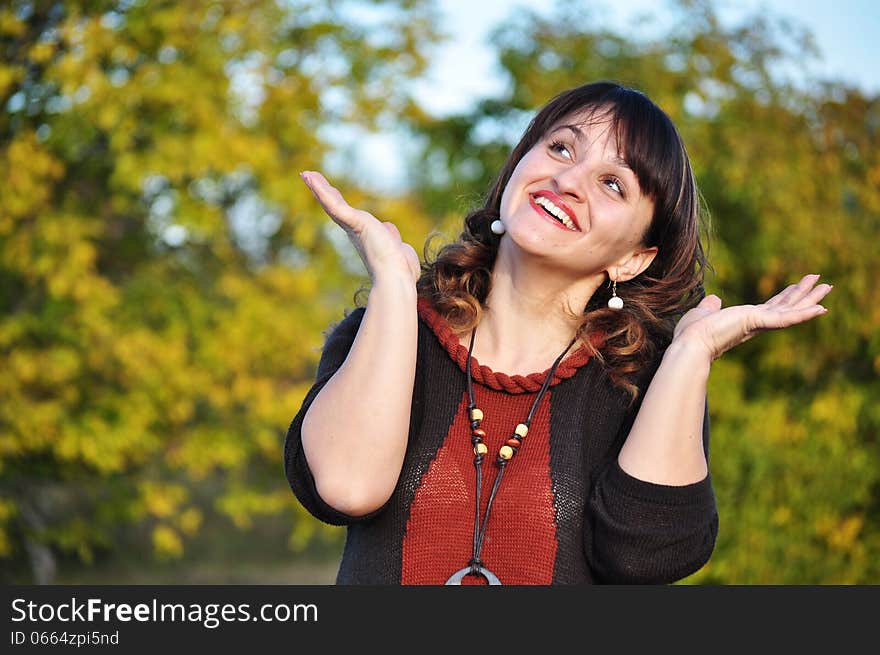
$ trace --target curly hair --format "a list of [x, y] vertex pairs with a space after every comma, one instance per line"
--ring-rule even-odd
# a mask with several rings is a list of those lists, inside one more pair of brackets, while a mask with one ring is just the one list
[[691, 165], [681, 136], [669, 117], [643, 93], [607, 80], [583, 85], [559, 94], [537, 112], [491, 186], [481, 208], [468, 214], [458, 239], [440, 248], [433, 258], [428, 251], [431, 238], [425, 244], [424, 261], [417, 285], [419, 297], [428, 298], [456, 332], [462, 334], [478, 324], [491, 286], [491, 277], [500, 239], [489, 227], [498, 218], [502, 194], [515, 168], [524, 155], [563, 120], [585, 116], [608, 122], [616, 137], [620, 155], [635, 174], [642, 192], [654, 203], [653, 215], [642, 240], [644, 247], [658, 247], [658, 253], [646, 270], [631, 280], [618, 284], [619, 294], [627, 299], [623, 310], [608, 309], [609, 285], [601, 285], [583, 309], [577, 337], [606, 368], [613, 383], [627, 391], [634, 401], [638, 393], [633, 376], [669, 344], [677, 319], [704, 297], [703, 279], [708, 264], [700, 237], [701, 229], [707, 227]]

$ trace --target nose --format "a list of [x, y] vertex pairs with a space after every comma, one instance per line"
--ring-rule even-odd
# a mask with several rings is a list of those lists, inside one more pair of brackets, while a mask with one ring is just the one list
[[572, 165], [566, 167], [553, 176], [553, 179], [557, 188], [556, 191], [562, 196], [570, 198], [578, 202], [582, 202], [586, 197], [585, 185], [586, 173], [580, 166]]

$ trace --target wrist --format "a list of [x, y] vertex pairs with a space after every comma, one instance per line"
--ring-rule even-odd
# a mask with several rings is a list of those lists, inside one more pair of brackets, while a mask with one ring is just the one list
[[384, 272], [380, 275], [374, 275], [371, 279], [370, 294], [377, 293], [389, 294], [415, 297], [417, 291], [416, 284], [411, 275]]
[[695, 372], [702, 371], [708, 372], [712, 362], [715, 358], [713, 354], [702, 340], [691, 336], [686, 331], [675, 336], [663, 355], [663, 361], [675, 361], [690, 368]]

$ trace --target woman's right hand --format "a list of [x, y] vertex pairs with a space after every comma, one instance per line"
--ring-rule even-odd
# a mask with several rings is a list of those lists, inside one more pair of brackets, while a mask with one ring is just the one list
[[314, 171], [303, 171], [300, 176], [333, 221], [343, 228], [363, 261], [373, 283], [385, 277], [399, 275], [414, 282], [418, 280], [421, 270], [418, 255], [412, 246], [404, 242], [397, 227], [391, 222], [382, 222], [368, 212], [351, 207], [344, 199], [339, 190], [332, 186], [321, 173]]

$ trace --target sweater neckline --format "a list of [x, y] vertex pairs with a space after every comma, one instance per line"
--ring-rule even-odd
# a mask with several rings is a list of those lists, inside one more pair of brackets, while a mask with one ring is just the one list
[[[517, 374], [511, 375], [501, 372], [493, 371], [490, 367], [480, 364], [475, 357], [471, 357], [471, 371], [474, 381], [492, 389], [515, 394], [520, 393], [533, 393], [539, 391], [549, 373], [551, 366], [543, 371], [523, 375]], [[417, 305], [419, 315], [436, 336], [443, 347], [463, 372], [466, 372], [468, 349], [459, 342], [459, 338], [444, 318], [426, 298], [419, 298]], [[560, 382], [571, 377], [590, 360], [590, 353], [585, 346], [581, 345], [562, 360], [557, 367], [549, 386], [554, 386]]]

